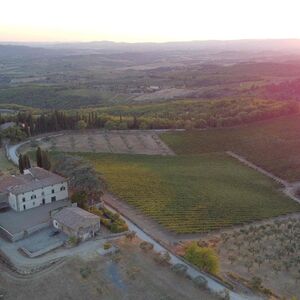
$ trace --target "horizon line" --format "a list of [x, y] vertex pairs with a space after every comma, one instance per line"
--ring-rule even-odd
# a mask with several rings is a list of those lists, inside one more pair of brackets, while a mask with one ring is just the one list
[[139, 42], [139, 41], [134, 42], [130, 41], [103, 40], [77, 41], [79, 40], [69, 41], [30, 41], [22, 40], [24, 41], [11, 40], [7, 40], [1, 41], [0, 39], [0, 44], [24, 44], [28, 43], [33, 44], [65, 44], [80, 43], [84, 44], [93, 43], [103, 43], [126, 44], [163, 44], [180, 43], [203, 42], [226, 42], [249, 41], [300, 41], [300, 38], [247, 38], [243, 39], [206, 39], [200, 40], [202, 39], [182, 40], [159, 41], [143, 41]]

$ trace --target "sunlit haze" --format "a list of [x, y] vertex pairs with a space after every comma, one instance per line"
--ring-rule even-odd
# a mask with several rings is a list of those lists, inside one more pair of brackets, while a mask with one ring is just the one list
[[140, 42], [151, 41], [155, 42], [168, 41], [223, 39], [281, 38], [300, 38], [300, 20], [299, 15], [300, 3], [296, 0], [254, 0], [250, 1], [232, 0], [187, 0], [183, 1], [177, 0], [154, 0], [150, 1], [142, 0], [109, 0], [104, 1], [96, 0], [75, 1], [71, 0], [26, 0], [1, 1], [0, 20], [0, 41], [83, 41], [108, 40], [130, 42]]

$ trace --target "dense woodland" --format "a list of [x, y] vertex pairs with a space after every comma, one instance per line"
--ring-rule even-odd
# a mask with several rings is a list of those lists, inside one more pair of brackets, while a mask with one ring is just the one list
[[267, 100], [256, 100], [248, 99], [243, 101], [233, 100], [223, 100], [205, 101], [185, 100], [163, 103], [122, 106], [94, 109], [66, 111], [54, 111], [36, 112], [32, 111], [22, 112], [12, 115], [0, 116], [0, 124], [10, 121], [15, 122], [17, 126], [2, 131], [0, 136], [3, 138], [9, 138], [14, 141], [18, 141], [23, 139], [27, 136], [62, 130], [87, 129], [102, 128], [109, 129], [184, 129], [222, 127], [239, 125], [278, 117], [297, 113], [299, 109], [297, 102], [290, 102]]
[[261, 94], [266, 98], [270, 99], [281, 100], [290, 100], [299, 101], [300, 99], [300, 79], [295, 79], [297, 80], [285, 81], [277, 84], [273, 84], [267, 85], [259, 89]]
[[100, 48], [91, 52], [78, 49], [51, 49], [10, 46], [1, 46], [0, 108], [11, 108], [14, 104], [17, 114], [0, 115], [0, 124], [9, 121], [14, 121], [19, 126], [3, 131], [0, 137], [18, 141], [28, 136], [61, 130], [69, 130], [89, 128], [122, 129], [190, 129], [234, 126], [297, 113], [300, 88], [300, 58], [292, 55], [274, 56], [264, 61], [260, 53], [258, 61], [255, 53], [249, 52], [230, 51], [218, 52], [209, 48], [206, 52], [184, 48], [185, 50], [148, 48], [148, 50], [136, 51], [127, 49], [120, 49], [111, 52]]

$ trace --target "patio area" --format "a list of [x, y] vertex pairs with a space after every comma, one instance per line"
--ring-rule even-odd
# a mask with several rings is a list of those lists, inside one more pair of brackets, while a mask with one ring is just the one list
[[28, 236], [40, 229], [44, 228], [49, 226], [50, 216], [51, 218], [51, 212], [66, 206], [70, 206], [70, 200], [62, 200], [45, 205], [22, 212], [16, 212], [11, 209], [7, 211], [0, 212], [0, 232], [12, 241], [16, 241]]
[[37, 232], [26, 238], [15, 243], [17, 247], [18, 247], [28, 256], [32, 258], [42, 255], [57, 248], [61, 247], [68, 238], [68, 236], [61, 232], [57, 232], [51, 227], [47, 227]]

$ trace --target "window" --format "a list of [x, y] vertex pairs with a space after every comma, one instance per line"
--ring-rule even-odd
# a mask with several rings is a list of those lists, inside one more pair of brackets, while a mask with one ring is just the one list
[[23, 197], [22, 200], [24, 203], [26, 201], [25, 197]]
[[45, 199], [43, 197], [42, 202], [43, 206], [45, 203]]
[[36, 195], [32, 194], [34, 195], [31, 195], [31, 199], [36, 199]]
[[61, 186], [60, 190], [63, 191], [66, 189], [65, 186]]
[[45, 195], [44, 191], [40, 194], [43, 196]]
[[52, 196], [54, 197], [51, 197], [51, 202], [55, 202], [56, 200], [56, 196]]
[[55, 192], [53, 188], [52, 190], [52, 194]]
[[24, 203], [23, 208], [25, 211], [26, 209], [26, 205]]

